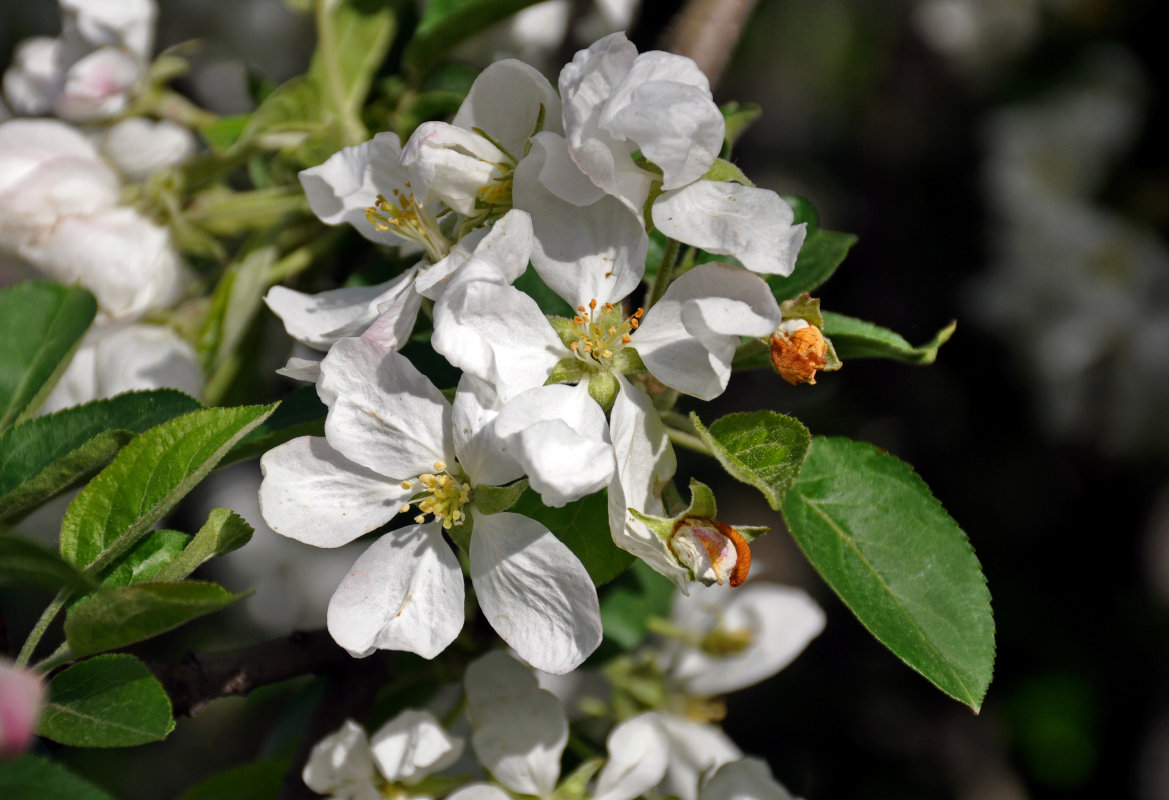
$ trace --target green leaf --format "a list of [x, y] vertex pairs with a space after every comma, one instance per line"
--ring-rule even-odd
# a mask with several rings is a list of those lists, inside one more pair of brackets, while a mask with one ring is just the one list
[[809, 225], [809, 232], [799, 253], [792, 275], [785, 277], [771, 274], [765, 278], [777, 300], [782, 301], [794, 298], [805, 292], [812, 292], [828, 280], [845, 258], [857, 239], [856, 235], [814, 228]]
[[343, 124], [362, 128], [351, 132], [352, 144], [359, 143], [369, 136], [361, 123], [359, 112], [369, 91], [371, 80], [384, 59], [393, 37], [396, 23], [392, 5], [380, 0], [342, 0], [338, 2], [322, 4], [326, 10], [318, 14], [318, 43], [306, 75], [319, 87], [321, 94]]
[[933, 363], [936, 359], [939, 348], [950, 339], [956, 328], [956, 321], [951, 322], [936, 333], [932, 340], [918, 347], [913, 347], [902, 337], [894, 332], [866, 321], [831, 312], [823, 312], [824, 323], [823, 332], [831, 341], [841, 359], [858, 358], [886, 358], [913, 364], [924, 365]]
[[0, 518], [8, 518], [34, 507], [91, 475], [110, 460], [132, 436], [179, 415], [200, 408], [198, 401], [176, 390], [162, 389], [153, 391], [127, 393], [110, 399], [95, 401], [27, 421], [0, 435]]
[[215, 120], [199, 127], [198, 131], [208, 145], [216, 152], [223, 153], [238, 140], [249, 122], [251, 114], [246, 113], [215, 118]]
[[222, 465], [261, 456], [269, 450], [294, 438], [305, 435], [323, 436], [327, 407], [320, 401], [315, 385], [306, 385], [295, 389], [283, 398], [275, 412], [237, 443], [224, 459]]
[[322, 120], [322, 96], [317, 84], [300, 74], [282, 84], [263, 100], [250, 117], [231, 149], [235, 153], [263, 137], [264, 145], [275, 149], [294, 150], [304, 144], [311, 135], [324, 136], [327, 127]]
[[528, 482], [525, 478], [507, 486], [500, 487], [492, 486], [478, 486], [473, 488], [475, 509], [483, 514], [494, 514], [508, 510], [514, 505], [528, 488]]
[[173, 419], [139, 435], [122, 450], [110, 465], [92, 480], [77, 496], [67, 510], [61, 530], [61, 553], [68, 561], [81, 568], [105, 569], [121, 558], [143, 538], [152, 526], [198, 483], [238, 441], [270, 415], [276, 405], [203, 409]]
[[18, 760], [10, 762], [0, 762], [0, 796], [6, 800], [45, 800], [49, 798], [59, 798], [63, 800], [115, 800], [112, 796], [62, 765], [40, 755], [28, 754]]
[[416, 83], [439, 64], [452, 48], [470, 36], [541, 0], [431, 0], [413, 38], [406, 47], [403, 57], [403, 65]]
[[183, 551], [154, 576], [155, 581], [175, 581], [184, 579], [210, 558], [228, 553], [241, 547], [251, 539], [254, 530], [250, 524], [236, 513], [226, 508], [217, 508], [212, 510], [206, 522]]
[[730, 414], [714, 422], [709, 429], [705, 428], [695, 413], [691, 413], [690, 418], [698, 434], [731, 476], [760, 490], [773, 509], [779, 509], [784, 497], [806, 456], [811, 442], [810, 432], [797, 420], [771, 410]]
[[73, 353], [96, 314], [96, 302], [92, 294], [79, 287], [67, 287], [47, 282], [29, 281], [0, 290], [0, 433], [24, 416], [28, 416], [38, 408], [68, 364]]
[[6, 534], [0, 534], [0, 585], [34, 586], [54, 590], [66, 587], [76, 591], [92, 588], [94, 582], [54, 552], [36, 543]]
[[227, 358], [235, 354], [239, 344], [262, 304], [262, 297], [267, 287], [266, 275], [276, 260], [277, 248], [271, 245], [256, 249], [231, 264], [221, 277], [211, 298], [211, 306], [198, 336], [200, 359], [206, 374], [213, 374]]
[[599, 492], [567, 504], [560, 508], [550, 508], [544, 505], [535, 491], [529, 489], [510, 510], [531, 518], [543, 524], [579, 558], [595, 585], [600, 586], [610, 581], [625, 571], [634, 560], [633, 556], [614, 545], [609, 529], [606, 492]]
[[641, 560], [635, 560], [629, 569], [611, 583], [602, 596], [600, 606], [605, 641], [613, 643], [628, 651], [639, 647], [647, 634], [649, 620], [654, 617], [668, 618], [677, 589], [670, 580], [659, 574]]
[[115, 588], [144, 582], [153, 579], [180, 554], [192, 539], [190, 535], [179, 531], [169, 530], [157, 530], [150, 533], [131, 550], [125, 558], [103, 578], [101, 585], [106, 588]]
[[841, 438], [815, 437], [810, 453], [783, 504], [782, 511], [791, 533], [814, 567], [876, 639], [947, 694], [978, 711], [991, 679], [994, 659], [994, 628], [989, 593], [978, 561], [965, 534], [908, 465], [868, 444]]
[[65, 745], [81, 747], [113, 747], [132, 746], [163, 739], [175, 728], [170, 699], [161, 685], [141, 661], [124, 653], [93, 657], [72, 666], [55, 675], [48, 686], [50, 700], [44, 707], [37, 731], [40, 735]]
[[762, 109], [759, 105], [752, 103], [741, 104], [733, 101], [719, 107], [726, 125], [724, 150], [722, 157], [729, 158], [735, 144], [744, 131], [762, 115]]
[[185, 581], [177, 583], [143, 583], [112, 589], [103, 589], [69, 612], [64, 625], [66, 640], [74, 657], [116, 649], [162, 634], [200, 616], [220, 610], [244, 596], [234, 594], [215, 583]]
[[212, 776], [200, 782], [183, 793], [178, 800], [273, 800], [278, 794], [290, 766], [288, 762], [283, 760], [270, 760], [243, 764]]

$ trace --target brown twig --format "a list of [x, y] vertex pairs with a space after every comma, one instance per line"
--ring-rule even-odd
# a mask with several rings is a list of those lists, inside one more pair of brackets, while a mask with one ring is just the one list
[[665, 38], [665, 50], [692, 58], [710, 81], [712, 88], [718, 83], [757, 0], [690, 0], [672, 22]]

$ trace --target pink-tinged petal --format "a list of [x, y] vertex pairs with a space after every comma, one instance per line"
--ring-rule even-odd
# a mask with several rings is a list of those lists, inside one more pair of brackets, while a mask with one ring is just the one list
[[576, 668], [601, 642], [602, 630], [596, 590], [585, 568], [571, 550], [538, 522], [514, 513], [476, 516], [470, 551], [471, 576], [482, 611], [501, 638], [532, 666], [546, 672], [561, 674]]
[[670, 740], [670, 758], [666, 776], [661, 791], [665, 794], [671, 794], [683, 800], [697, 800], [699, 795], [699, 783], [704, 774], [725, 764], [742, 759], [743, 753], [727, 736], [718, 725], [693, 722], [681, 716], [669, 713], [654, 712]]
[[665, 515], [660, 492], [676, 471], [676, 459], [662, 422], [648, 395], [631, 385], [625, 377], [619, 376], [620, 389], [610, 415], [610, 430], [616, 461], [616, 472], [608, 492], [608, 509], [611, 534], [615, 545], [638, 557], [655, 570], [675, 583], [682, 591], [686, 591], [689, 573], [671, 553], [666, 543], [647, 526], [629, 513], [629, 507], [648, 515]]
[[302, 781], [315, 792], [323, 794], [342, 794], [346, 797], [361, 798], [360, 787], [367, 786], [371, 788], [376, 776], [368, 739], [363, 727], [353, 720], [346, 720], [343, 726], [317, 743], [313, 748], [302, 772]]
[[736, 183], [700, 180], [676, 190], [665, 192], [654, 201], [652, 215], [655, 226], [669, 237], [709, 252], [734, 256], [750, 271], [767, 274], [790, 275], [806, 235], [806, 223], [793, 225], [794, 214], [790, 206], [777, 194], [769, 190], [743, 186]]
[[[380, 307], [391, 307], [397, 310], [396, 318], [409, 322], [411, 331], [420, 301], [411, 285], [419, 269], [412, 268], [401, 275], [381, 284], [359, 287], [346, 287], [313, 294], [307, 294], [282, 286], [273, 286], [264, 298], [267, 305], [283, 322], [288, 333], [294, 339], [318, 350], [327, 350], [341, 338], [360, 336], [381, 314]], [[406, 330], [398, 347], [408, 338], [410, 330]]]
[[495, 430], [495, 423], [501, 404], [494, 388], [489, 384], [469, 374], [463, 373], [453, 402], [452, 421], [455, 450], [460, 464], [473, 485], [501, 486], [519, 478], [524, 474], [523, 468], [508, 451], [508, 444]]
[[717, 397], [726, 387], [730, 374], [730, 365], [741, 336], [766, 336], [778, 325], [781, 317], [778, 305], [766, 283], [755, 274], [724, 264], [714, 262], [694, 268], [672, 283], [660, 301], [652, 307], [633, 336], [632, 344], [651, 373], [665, 384], [682, 392], [707, 400]]
[[473, 274], [476, 279], [485, 279], [498, 283], [511, 284], [526, 270], [533, 247], [533, 237], [531, 219], [525, 211], [512, 209], [488, 229], [480, 229], [462, 238], [446, 257], [420, 273], [415, 286], [419, 293], [436, 301], [456, 279], [460, 281]]
[[647, 793], [663, 780], [669, 761], [669, 741], [655, 713], [645, 713], [625, 721], [613, 729], [607, 739], [608, 760], [599, 775], [592, 800], [631, 800]]
[[574, 307], [594, 299], [600, 302], [619, 302], [637, 286], [643, 276], [648, 237], [638, 216], [612, 197], [606, 196], [584, 207], [562, 199], [544, 185], [539, 178], [549, 148], [564, 148], [564, 139], [547, 133], [536, 138], [530, 155], [516, 168], [513, 195], [515, 205], [531, 213], [535, 238], [532, 262], [540, 276], [549, 287]]
[[322, 362], [318, 393], [329, 408], [325, 426], [326, 437], [332, 447], [351, 460], [379, 473], [401, 479], [435, 471], [434, 462], [454, 463], [455, 455], [450, 430], [450, 405], [440, 392], [406, 357], [395, 351], [389, 351], [363, 338], [339, 340]]
[[467, 666], [464, 679], [467, 698], [467, 709], [472, 731], [471, 743], [480, 761], [498, 782], [514, 792], [546, 798], [553, 792], [559, 775], [560, 759], [567, 742], [568, 726], [564, 710], [554, 696], [540, 688], [532, 672], [505, 652], [495, 650]]
[[377, 231], [366, 217], [365, 210], [374, 205], [379, 193], [393, 201], [394, 192], [406, 190], [410, 180], [409, 171], [399, 165], [401, 147], [397, 133], [382, 132], [363, 144], [345, 148], [332, 156], [323, 164], [301, 171], [299, 179], [313, 213], [327, 225], [351, 224], [364, 237], [376, 242], [393, 245], [401, 244], [404, 240], [391, 231]]
[[294, 439], [267, 452], [261, 459], [261, 470], [264, 476], [259, 495], [261, 512], [268, 525], [279, 534], [319, 547], [339, 547], [381, 526], [397, 514], [401, 505], [412, 494], [396, 482], [352, 462], [330, 447], [324, 438], [307, 436]]
[[748, 757], [724, 765], [710, 778], [702, 788], [700, 794], [701, 800], [742, 800], [746, 798], [753, 800], [793, 800], [792, 795], [780, 784], [774, 778], [769, 767], [765, 761], [754, 757]]
[[695, 587], [690, 597], [676, 597], [672, 617], [675, 624], [703, 636], [716, 630], [742, 635], [750, 642], [742, 651], [718, 657], [695, 648], [679, 647], [669, 668], [670, 676], [682, 685], [688, 694], [705, 697], [729, 693], [755, 684], [783, 670], [825, 627], [825, 613], [802, 589], [767, 583], [749, 582], [734, 590], [723, 586]]
[[143, 75], [141, 62], [122, 49], [115, 47], [103, 47], [87, 54], [68, 68], [64, 86], [56, 101], [56, 114], [61, 118], [76, 122], [86, 122], [110, 119], [124, 110], [129, 102], [131, 94]]
[[409, 651], [430, 659], [442, 652], [460, 633], [464, 617], [464, 593], [463, 576], [456, 557], [442, 535], [440, 526], [433, 522], [394, 530], [379, 538], [360, 556], [331, 599], [327, 612], [328, 629], [338, 644], [356, 657], [363, 657], [378, 649]]
[[521, 393], [506, 403], [501, 410], [495, 424], [495, 434], [505, 442], [511, 455], [521, 464], [533, 489], [537, 491], [546, 505], [557, 507], [598, 491], [609, 483], [614, 471], [613, 456], [604, 412], [588, 393], [587, 383], [574, 386], [560, 384], [536, 387]]
[[39, 676], [30, 670], [26, 670], [0, 659], [0, 758], [11, 758], [26, 750], [32, 743], [45, 696], [45, 688]]
[[543, 130], [559, 133], [563, 130], [560, 99], [550, 82], [534, 67], [514, 59], [508, 59], [493, 63], [482, 71], [474, 82], [452, 123], [467, 130], [478, 129], [487, 133], [513, 157], [518, 159], [523, 157], [525, 141], [533, 135], [542, 109], [543, 113]]
[[463, 752], [464, 740], [448, 735], [438, 720], [428, 711], [410, 709], [402, 712], [384, 725], [371, 736], [371, 750], [379, 770], [384, 778], [391, 783], [401, 783], [412, 785], [454, 763]]
[[572, 354], [560, 341], [535, 300], [514, 287], [486, 281], [461, 281], [444, 293], [434, 307], [435, 327], [432, 342], [434, 348], [456, 367], [492, 384], [504, 401], [529, 388], [543, 385], [556, 362]]

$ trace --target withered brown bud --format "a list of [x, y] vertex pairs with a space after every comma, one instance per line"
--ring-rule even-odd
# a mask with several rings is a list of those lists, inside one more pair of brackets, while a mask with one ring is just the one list
[[826, 365], [827, 344], [820, 330], [811, 324], [786, 335], [779, 331], [772, 334], [770, 345], [770, 356], [774, 369], [784, 380], [793, 385], [804, 383], [814, 385], [816, 372], [823, 369]]

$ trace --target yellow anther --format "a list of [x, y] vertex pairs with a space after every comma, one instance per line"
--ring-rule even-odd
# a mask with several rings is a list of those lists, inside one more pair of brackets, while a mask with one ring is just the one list
[[443, 472], [446, 468], [446, 464], [440, 460], [435, 462], [433, 466], [436, 472]]

